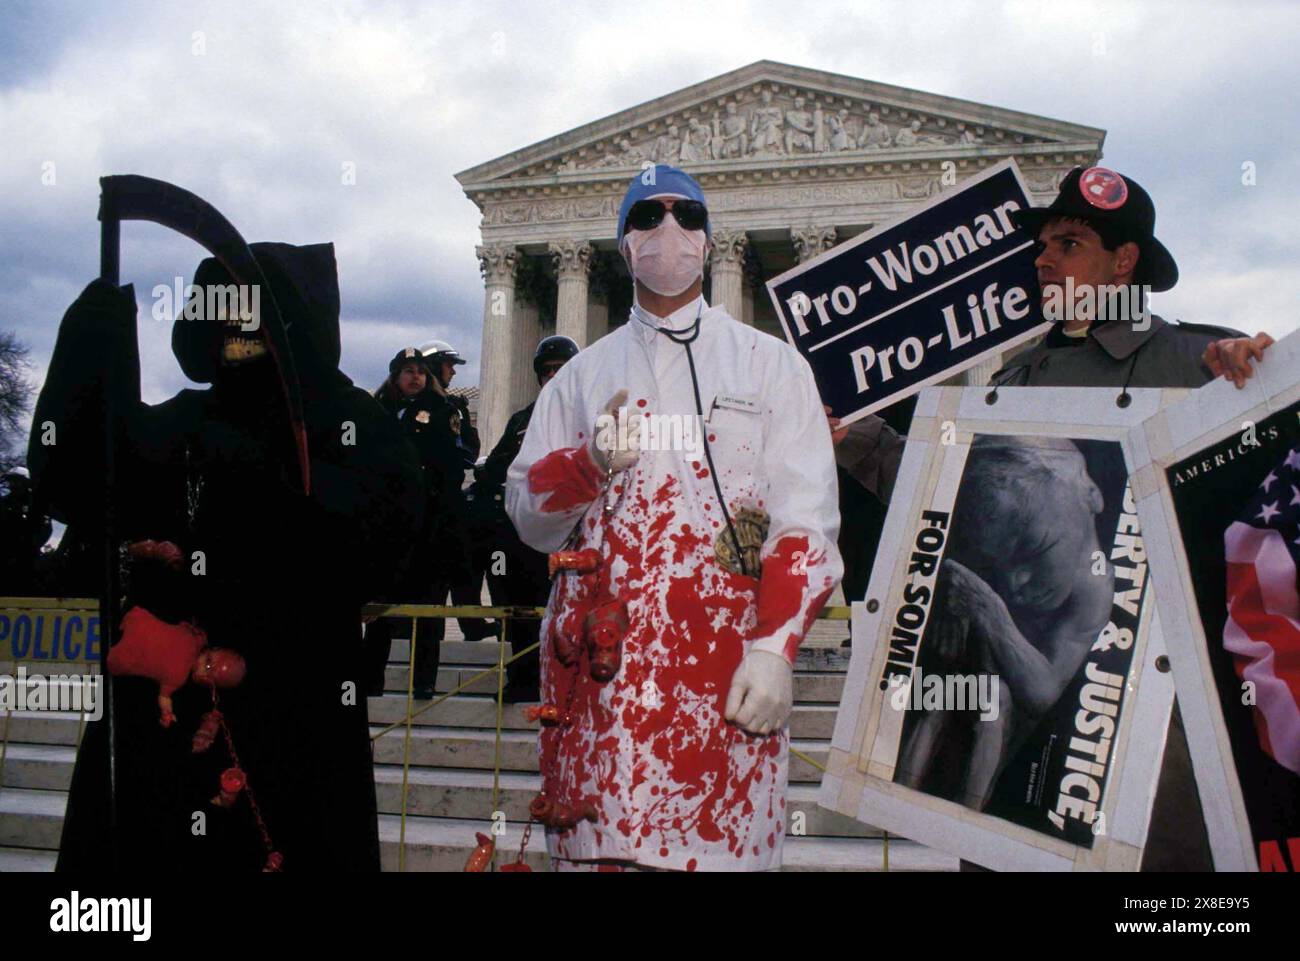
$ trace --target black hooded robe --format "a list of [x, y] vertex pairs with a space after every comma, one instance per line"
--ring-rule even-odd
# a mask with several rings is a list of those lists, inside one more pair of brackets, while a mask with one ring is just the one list
[[[186, 390], [156, 407], [139, 403], [134, 293], [97, 281], [88, 286], [64, 317], [46, 382], [38, 402], [29, 457], [34, 479], [58, 516], [95, 539], [102, 529], [103, 372], [115, 364], [120, 428], [116, 451], [115, 533], [119, 541], [170, 540], [180, 546], [186, 566], [168, 582], [136, 575], [127, 586], [127, 607], [138, 601], [166, 620], [192, 619], [207, 632], [210, 645], [236, 649], [247, 661], [247, 677], [239, 687], [221, 693], [221, 704], [263, 820], [286, 872], [379, 870], [379, 842], [366, 699], [361, 687], [360, 605], [379, 594], [392, 572], [382, 559], [400, 554], [421, 523], [423, 493], [418, 460], [376, 403], [339, 372], [338, 289], [332, 245], [252, 244], [282, 313], [299, 374], [310, 454], [312, 494], [304, 497], [279, 372], [270, 357], [246, 367], [219, 366], [220, 330], [213, 322], [177, 319], [172, 346], [191, 380], [214, 382], [210, 390]], [[119, 676], [115, 681], [118, 770], [117, 864], [124, 871], [260, 870], [267, 857], [247, 796], [227, 811], [210, 804], [229, 761], [221, 739], [206, 753], [192, 754], [190, 738], [211, 701], [207, 690], [189, 683], [173, 696], [177, 723], [161, 728], [155, 681]], [[74, 771], [57, 869], [112, 870], [106, 722], [88, 724]], [[199, 267], [196, 284], [229, 282], [211, 259]], [[56, 444], [45, 447], [38, 436], [46, 421], [56, 424]]]

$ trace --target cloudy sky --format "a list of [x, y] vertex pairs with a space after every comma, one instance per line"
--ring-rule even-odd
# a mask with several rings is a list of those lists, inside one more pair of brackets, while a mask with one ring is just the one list
[[[15, 329], [32, 350], [33, 380], [42, 380], [60, 316], [98, 267], [97, 178], [108, 173], [140, 173], [180, 184], [217, 205], [251, 241], [335, 242], [344, 304], [344, 370], [362, 385], [374, 386], [398, 347], [435, 337], [451, 340], [473, 359], [457, 384], [476, 384], [482, 290], [475, 257], [479, 215], [452, 177], [456, 172], [605, 115], [763, 58], [781, 61], [1082, 123], [1108, 130], [1104, 162], [1142, 181], [1157, 201], [1158, 233], [1180, 262], [1183, 280], [1153, 304], [1163, 316], [1283, 334], [1298, 327], [1300, 136], [1293, 99], [1300, 88], [1300, 5], [1286, 2], [1180, 3], [954, 2], [743, 3], [471, 2], [116, 2], [4, 0], [0, 19], [0, 329]], [[160, 401], [186, 383], [169, 349], [169, 327], [150, 318], [150, 289], [189, 276], [203, 252], [159, 227], [129, 223], [123, 232], [123, 280], [137, 285], [145, 400]], [[355, 185], [343, 184], [343, 164], [355, 164]], [[1247, 162], [1254, 165], [1255, 185], [1242, 184]]]

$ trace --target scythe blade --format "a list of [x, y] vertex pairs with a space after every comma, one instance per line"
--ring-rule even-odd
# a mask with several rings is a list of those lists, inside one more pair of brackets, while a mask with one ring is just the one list
[[232, 224], [209, 203], [181, 187], [159, 180], [133, 174], [102, 177], [99, 217], [102, 225], [101, 277], [115, 284], [119, 283], [119, 223], [125, 219], [152, 222], [171, 229], [202, 245], [225, 267], [237, 284], [256, 285], [261, 292], [261, 321], [266, 331], [269, 350], [277, 365], [290, 416], [304, 493], [310, 493], [310, 466], [299, 380], [285, 325], [273, 292], [248, 245]]

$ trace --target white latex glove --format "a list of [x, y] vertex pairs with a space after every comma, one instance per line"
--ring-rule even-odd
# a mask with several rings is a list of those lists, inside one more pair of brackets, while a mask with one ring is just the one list
[[790, 716], [793, 701], [792, 668], [783, 656], [763, 651], [752, 651], [742, 659], [733, 677], [724, 712], [725, 720], [734, 722], [744, 730], [752, 734], [765, 735], [781, 730]]
[[621, 389], [610, 398], [596, 424], [592, 437], [591, 452], [592, 460], [602, 472], [626, 470], [636, 464], [640, 453], [640, 437], [642, 418], [637, 414], [630, 416], [626, 431], [626, 447], [620, 447], [624, 439], [619, 437], [619, 409], [625, 407], [628, 397], [628, 389]]

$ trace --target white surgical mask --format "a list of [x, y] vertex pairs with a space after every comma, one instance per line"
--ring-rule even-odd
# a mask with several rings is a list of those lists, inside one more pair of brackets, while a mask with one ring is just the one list
[[688, 289], [703, 273], [706, 244], [705, 231], [686, 231], [669, 212], [657, 227], [649, 231], [630, 231], [625, 236], [626, 255], [632, 275], [652, 291], [663, 296], [674, 296]]

